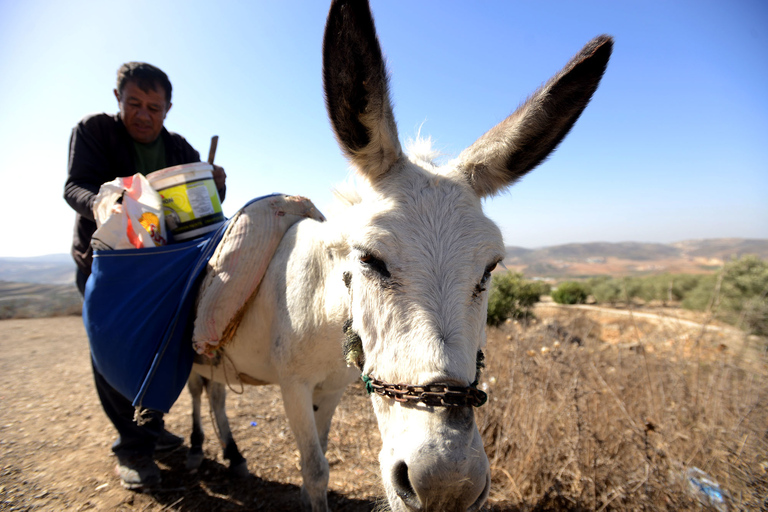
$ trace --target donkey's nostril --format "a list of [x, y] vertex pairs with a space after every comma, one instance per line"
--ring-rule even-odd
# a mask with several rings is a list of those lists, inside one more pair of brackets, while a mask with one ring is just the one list
[[403, 461], [396, 463], [393, 469], [392, 480], [395, 492], [400, 498], [410, 509], [417, 510], [421, 510], [421, 505], [415, 491], [412, 487], [408, 473], [408, 465]]

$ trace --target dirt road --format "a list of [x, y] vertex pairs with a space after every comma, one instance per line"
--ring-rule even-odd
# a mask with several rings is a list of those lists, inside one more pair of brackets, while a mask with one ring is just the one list
[[[80, 317], [0, 321], [0, 511], [53, 510], [161, 511], [169, 509], [191, 511], [294, 511], [299, 509], [299, 485], [298, 454], [284, 414], [279, 390], [275, 387], [246, 388], [242, 394], [228, 393], [228, 411], [234, 435], [253, 475], [245, 481], [231, 481], [208, 417], [204, 419], [206, 430], [206, 460], [197, 475], [184, 470], [186, 446], [158, 459], [164, 481], [161, 489], [149, 495], [123, 490], [114, 473], [115, 460], [109, 448], [116, 435], [99, 405], [92, 381], [87, 340]], [[378, 431], [369, 403], [361, 387], [352, 386], [336, 413], [327, 455], [331, 464], [330, 501], [333, 510], [354, 512], [371, 511], [381, 491], [377, 473]], [[165, 419], [168, 429], [188, 439], [191, 431], [189, 394], [185, 391]]]
[[[596, 312], [603, 316], [633, 317], [651, 321], [658, 324], [663, 324], [677, 328], [685, 327], [699, 330], [722, 332], [737, 336], [741, 334], [740, 329], [712, 322], [707, 323], [703, 313], [683, 311], [679, 309], [671, 308], [665, 312], [646, 312], [635, 310], [619, 309], [581, 304], [566, 306], [552, 302], [540, 302], [535, 305], [536, 310], [540, 310], [548, 308], [578, 310]], [[682, 317], [682, 313], [690, 313], [696, 320], [687, 319]]]

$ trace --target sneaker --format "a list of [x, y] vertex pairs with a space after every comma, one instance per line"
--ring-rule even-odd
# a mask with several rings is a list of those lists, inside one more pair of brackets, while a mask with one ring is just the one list
[[182, 437], [174, 435], [166, 430], [163, 430], [163, 432], [158, 439], [155, 446], [155, 451], [158, 452], [172, 451], [182, 445], [184, 440]]
[[159, 485], [161, 481], [160, 471], [153, 459], [150, 455], [118, 455], [118, 464], [116, 468], [116, 472], [119, 477], [124, 488], [138, 491], [150, 488]]

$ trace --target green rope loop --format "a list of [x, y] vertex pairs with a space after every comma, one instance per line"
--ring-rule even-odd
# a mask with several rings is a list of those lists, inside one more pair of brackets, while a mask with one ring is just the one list
[[364, 374], [361, 374], [361, 378], [365, 385], [365, 389], [366, 389], [368, 395], [373, 394], [374, 390], [372, 383], [373, 379], [369, 376]]

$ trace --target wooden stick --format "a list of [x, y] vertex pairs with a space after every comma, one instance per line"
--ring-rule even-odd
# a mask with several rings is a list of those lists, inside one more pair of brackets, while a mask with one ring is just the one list
[[212, 165], [214, 161], [216, 151], [218, 142], [218, 135], [214, 135], [211, 139], [211, 143], [207, 162]]

